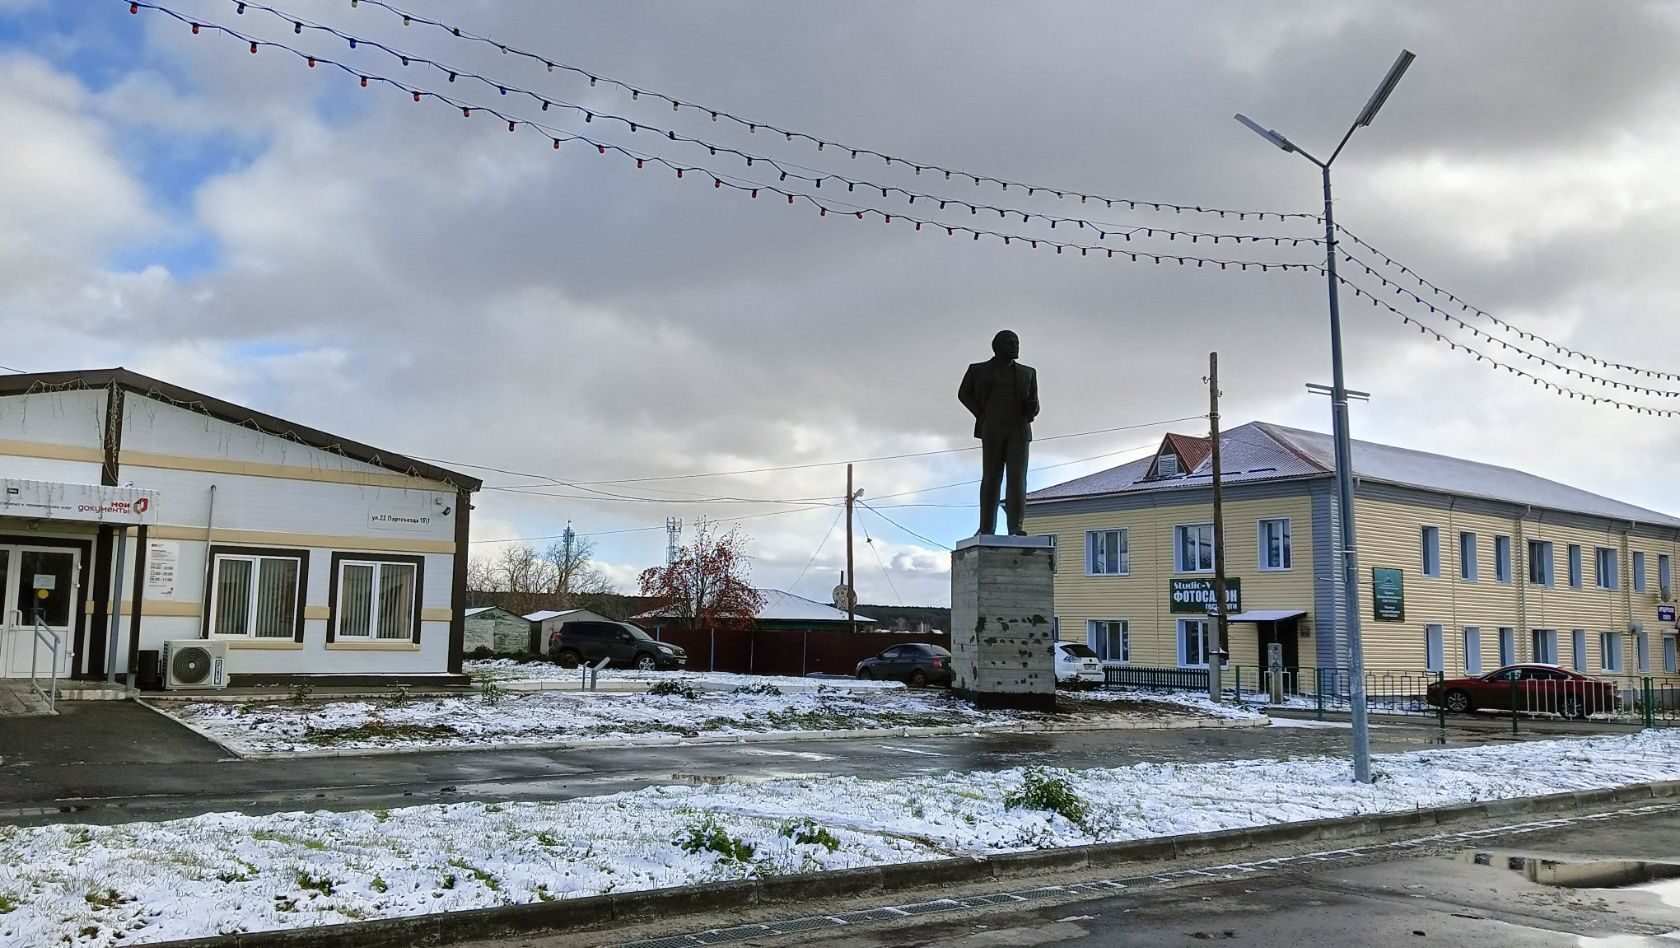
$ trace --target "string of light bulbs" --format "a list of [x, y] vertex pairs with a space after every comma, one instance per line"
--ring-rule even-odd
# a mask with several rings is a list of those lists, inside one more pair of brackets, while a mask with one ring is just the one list
[[[673, 111], [687, 110], [708, 115], [713, 122], [726, 121], [747, 129], [751, 135], [761, 131], [782, 136], [786, 141], [807, 143], [820, 152], [829, 147], [848, 154], [853, 159], [864, 157], [882, 161], [886, 167], [901, 165], [918, 175], [931, 171], [947, 178], [994, 186], [1005, 192], [1012, 188], [1034, 196], [1040, 193], [1062, 199], [1078, 199], [1081, 204], [1100, 202], [1109, 207], [1121, 206], [1133, 210], [1214, 215], [1242, 220], [1299, 220], [1323, 222], [1317, 213], [1250, 210], [1106, 196], [1074, 189], [1036, 185], [906, 158], [868, 147], [852, 145], [759, 120], [747, 118], [723, 109], [691, 102], [530, 51], [407, 10], [385, 0], [349, 0], [352, 10], [364, 3], [400, 18], [404, 26], [420, 25], [445, 32], [458, 39], [493, 47], [503, 54], [542, 64], [548, 72], [562, 71], [588, 79], [591, 87], [603, 85], [628, 93], [634, 102], [646, 97], [671, 106]], [[247, 0], [246, 6], [257, 6]]]
[[1263, 243], [1269, 241], [1274, 246], [1322, 245], [1324, 239], [1310, 236], [1230, 233], [1174, 229], [1097, 220], [1085, 217], [1055, 215], [908, 189], [900, 186], [826, 172], [686, 134], [634, 118], [592, 108], [538, 92], [510, 82], [404, 50], [252, 0], [227, 0], [240, 14], [248, 9], [268, 14], [294, 27], [294, 33], [320, 32], [346, 42], [350, 50], [373, 49], [407, 66], [417, 65], [433, 69], [452, 83], [466, 79], [504, 96], [527, 100], [545, 112], [553, 108], [576, 113], [587, 123], [615, 123], [633, 133], [650, 133], [660, 140], [707, 149], [710, 157], [725, 156], [742, 161], [749, 170], [760, 164], [769, 166], [783, 183], [791, 179], [821, 190], [825, 182], [843, 184], [849, 194], [862, 187], [866, 192], [878, 192], [881, 198], [903, 199], [907, 205], [937, 204], [941, 211], [951, 206], [969, 210], [972, 216], [996, 214], [1000, 221], [1018, 217], [1020, 223], [1040, 222], [1055, 230], [1060, 225], [1096, 231], [1100, 241], [1118, 235], [1166, 236], [1171, 241], [1185, 236], [1193, 244], [1204, 242]]
[[[234, 29], [181, 14], [168, 7], [142, 0], [129, 1], [131, 11], [147, 10], [167, 16], [189, 26], [195, 36], [207, 31], [229, 37], [254, 49], [270, 48], [289, 53], [311, 68], [327, 67], [357, 79], [364, 88], [377, 84], [401, 90], [418, 103], [429, 99], [459, 111], [467, 119], [480, 112], [505, 123], [510, 134], [527, 127], [551, 141], [555, 151], [568, 142], [593, 146], [599, 155], [621, 157], [635, 162], [639, 170], [651, 163], [672, 171], [678, 180], [689, 176], [710, 180], [715, 189], [729, 189], [756, 199], [762, 191], [783, 197], [789, 205], [803, 202], [816, 209], [819, 216], [851, 216], [860, 221], [871, 218], [911, 225], [915, 231], [943, 229], [949, 237], [960, 233], [977, 242], [984, 238], [1010, 246], [1018, 244], [1031, 249], [1050, 248], [1058, 255], [1071, 250], [1088, 257], [1094, 252], [1100, 258], [1207, 268], [1290, 272], [1324, 272], [1323, 264], [1232, 259], [1072, 242], [947, 222], [826, 198], [736, 176], [697, 165], [683, 164], [654, 153], [643, 152], [539, 122], [353, 67], [340, 61], [299, 50], [284, 43], [252, 37]], [[1130, 233], [1119, 235], [1130, 242]]]
[[[1530, 341], [1537, 342], [1556, 354], [1585, 361], [1604, 368], [1656, 379], [1680, 382], [1680, 374], [1650, 369], [1601, 357], [1560, 344], [1541, 335], [1524, 329], [1479, 308], [1424, 278], [1408, 267], [1346, 229], [1338, 225], [1337, 230], [1345, 238], [1361, 246], [1382, 259], [1384, 263], [1409, 277], [1438, 298], [1447, 300], [1465, 312], [1486, 320], [1503, 330]], [[1370, 263], [1338, 247], [1339, 251], [1355, 265], [1363, 268], [1369, 275], [1381, 277]]]
[[1457, 341], [1397, 308], [1379, 295], [1343, 279], [1341, 283], [1357, 296], [1369, 300], [1373, 306], [1386, 310], [1406, 324], [1417, 328], [1420, 333], [1431, 337], [1437, 342], [1448, 345], [1453, 351], [1461, 351], [1475, 358], [1478, 363], [1485, 361], [1496, 369], [1502, 369], [1552, 393], [1582, 400], [1595, 405], [1608, 405], [1642, 414], [1668, 418], [1680, 417], [1680, 409], [1653, 408], [1587, 392], [1559, 384], [1511, 363], [1502, 361], [1472, 346]]

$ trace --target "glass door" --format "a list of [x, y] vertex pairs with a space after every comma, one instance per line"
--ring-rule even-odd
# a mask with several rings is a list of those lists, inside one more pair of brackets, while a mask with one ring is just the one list
[[29, 676], [33, 665], [39, 675], [51, 672], [51, 649], [36, 636], [38, 624], [58, 636], [59, 674], [64, 675], [69, 670], [68, 654], [72, 646], [75, 603], [78, 598], [79, 550], [53, 547], [12, 546], [0, 548], [0, 606], [4, 606], [3, 630], [0, 634], [0, 676], [15, 677]]

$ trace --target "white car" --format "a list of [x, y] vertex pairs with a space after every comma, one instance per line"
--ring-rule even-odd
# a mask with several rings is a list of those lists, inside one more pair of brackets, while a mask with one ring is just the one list
[[1055, 648], [1056, 682], [1061, 685], [1102, 685], [1105, 681], [1105, 673], [1097, 653], [1086, 645], [1080, 643], [1058, 642]]

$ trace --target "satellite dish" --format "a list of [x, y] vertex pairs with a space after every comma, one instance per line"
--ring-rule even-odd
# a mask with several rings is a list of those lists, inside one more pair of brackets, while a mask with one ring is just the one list
[[831, 601], [836, 609], [846, 611], [849, 607], [855, 609], [856, 603], [855, 593], [849, 594], [848, 587], [844, 584], [838, 584], [832, 591]]

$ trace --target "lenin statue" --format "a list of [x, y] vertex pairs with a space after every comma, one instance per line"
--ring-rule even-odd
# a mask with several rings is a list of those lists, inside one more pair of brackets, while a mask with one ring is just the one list
[[1008, 482], [1005, 507], [1009, 535], [1025, 536], [1023, 525], [1031, 423], [1040, 411], [1035, 369], [1018, 363], [1019, 341], [1015, 333], [1004, 329], [992, 339], [993, 359], [969, 365], [959, 389], [958, 399], [975, 417], [974, 436], [982, 441], [982, 477], [980, 491], [980, 534], [995, 534], [997, 511], [1006, 470]]

